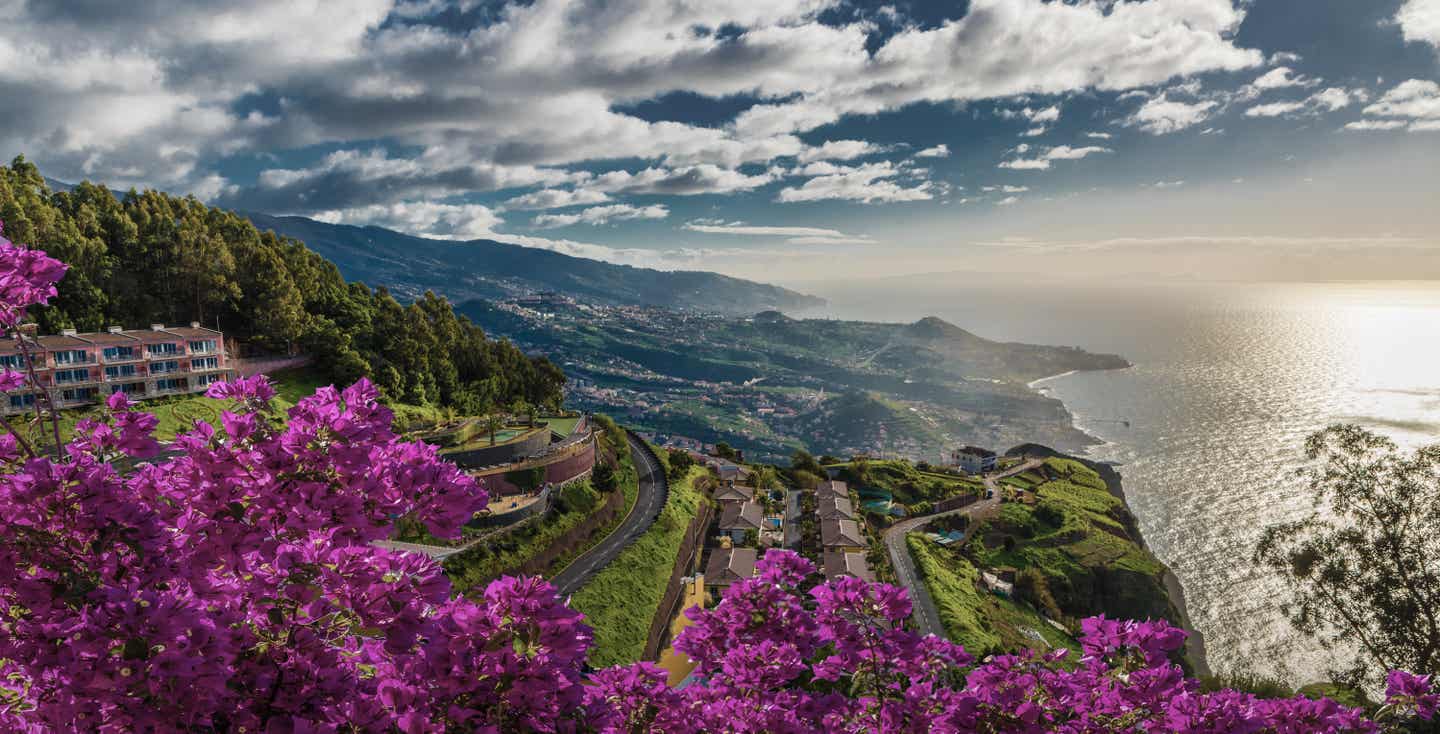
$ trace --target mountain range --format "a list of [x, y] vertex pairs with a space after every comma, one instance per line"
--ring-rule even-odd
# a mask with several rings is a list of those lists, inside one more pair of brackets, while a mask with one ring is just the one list
[[536, 248], [483, 239], [460, 241], [426, 239], [378, 227], [331, 224], [303, 217], [244, 213], [258, 228], [298, 239], [311, 249], [337, 265], [346, 279], [384, 286], [399, 299], [411, 300], [430, 290], [457, 303], [477, 299], [501, 299], [541, 292], [556, 292], [586, 303], [614, 306], [632, 305], [735, 314], [748, 314], [771, 309], [793, 311], [824, 305], [825, 300], [777, 286], [701, 271], [666, 271], [609, 263]]

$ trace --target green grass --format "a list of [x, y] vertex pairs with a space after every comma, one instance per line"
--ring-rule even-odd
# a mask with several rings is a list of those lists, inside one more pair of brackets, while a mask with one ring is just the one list
[[[554, 511], [539, 521], [529, 523], [506, 533], [488, 539], [484, 542], [446, 559], [443, 565], [455, 591], [461, 593], [480, 588], [499, 576], [514, 572], [528, 560], [546, 549], [592, 514], [603, 503], [604, 497], [586, 481], [566, 485]], [[584, 541], [552, 563], [547, 576], [564, 568], [568, 563], [607, 536], [628, 514], [638, 498], [638, 476], [627, 454], [623, 459], [619, 473], [620, 490], [625, 498], [621, 511], [613, 521], [597, 529]]]
[[587, 621], [595, 630], [594, 643], [590, 651], [590, 664], [600, 667], [637, 661], [641, 658], [651, 622], [657, 612], [688, 525], [696, 515], [703, 499], [694, 482], [704, 473], [693, 467], [684, 479], [673, 484], [666, 504], [658, 520], [634, 543], [574, 594], [570, 605], [586, 615]]
[[[171, 440], [179, 433], [191, 429], [197, 419], [218, 427], [221, 412], [229, 407], [229, 401], [209, 399], [200, 394], [148, 399], [139, 403], [139, 410], [154, 414], [158, 419], [156, 437], [163, 441]], [[303, 367], [279, 371], [270, 376], [278, 391], [273, 405], [281, 416], [299, 401], [327, 383], [315, 373]], [[68, 441], [73, 435], [75, 425], [81, 420], [102, 418], [104, 412], [102, 406], [61, 410], [61, 441]], [[27, 425], [16, 416], [9, 420], [26, 438], [36, 438], [35, 427]], [[46, 438], [41, 442], [48, 445], [52, 440], [48, 421], [43, 430]], [[413, 406], [402, 406], [409, 410]]]
[[546, 423], [552, 431], [564, 436], [568, 436], [574, 432], [575, 428], [580, 420], [580, 416], [569, 418], [548, 418], [544, 419]]
[[1036, 637], [1043, 639], [1045, 646], [1078, 649], [1078, 644], [1073, 638], [1050, 626], [1038, 612], [1026, 603], [996, 596], [978, 588], [979, 570], [957, 552], [934, 545], [920, 534], [911, 533], [906, 539], [919, 573], [938, 609], [941, 623], [948, 638], [963, 645], [972, 655], [979, 655], [1042, 647]]

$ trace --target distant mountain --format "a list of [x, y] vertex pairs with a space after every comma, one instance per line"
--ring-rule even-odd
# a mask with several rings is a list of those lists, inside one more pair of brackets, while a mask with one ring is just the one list
[[609, 263], [490, 240], [448, 241], [415, 237], [379, 227], [329, 224], [302, 217], [245, 214], [258, 228], [298, 239], [340, 268], [345, 278], [387, 288], [396, 296], [409, 300], [430, 289], [456, 303], [476, 299], [495, 299], [536, 292], [557, 292], [581, 301], [607, 305], [638, 305], [739, 314], [747, 314], [769, 309], [796, 310], [823, 305], [825, 300], [776, 286], [701, 271], [663, 271]]

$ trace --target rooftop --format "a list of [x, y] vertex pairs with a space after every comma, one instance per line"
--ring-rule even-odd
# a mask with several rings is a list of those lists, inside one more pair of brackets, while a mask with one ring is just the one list
[[761, 530], [763, 523], [763, 511], [759, 505], [750, 501], [734, 503], [727, 503], [721, 513], [718, 526], [721, 530], [729, 531], [736, 530]]
[[712, 551], [705, 569], [706, 585], [727, 586], [732, 583], [753, 577], [758, 552], [752, 548], [731, 548]]
[[874, 578], [863, 553], [853, 552], [825, 551], [822, 558], [822, 567], [826, 578], [831, 579], [845, 575], [852, 576], [868, 582], [873, 582]]
[[829, 548], [845, 546], [865, 546], [866, 542], [856, 522], [852, 520], [840, 519], [822, 521], [821, 528], [822, 546]]

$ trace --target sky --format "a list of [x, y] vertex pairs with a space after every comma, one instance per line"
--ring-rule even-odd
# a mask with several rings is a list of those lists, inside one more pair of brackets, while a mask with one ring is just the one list
[[845, 0], [531, 0], [193, 0], [0, 0], [0, 155], [24, 154], [53, 179], [184, 192], [225, 208], [379, 226], [446, 240], [494, 239], [623, 263], [669, 269], [704, 269], [790, 285], [907, 275], [1038, 274], [1092, 278], [1269, 279], [1440, 278], [1440, 0], [988, 0], [880, 3]]

